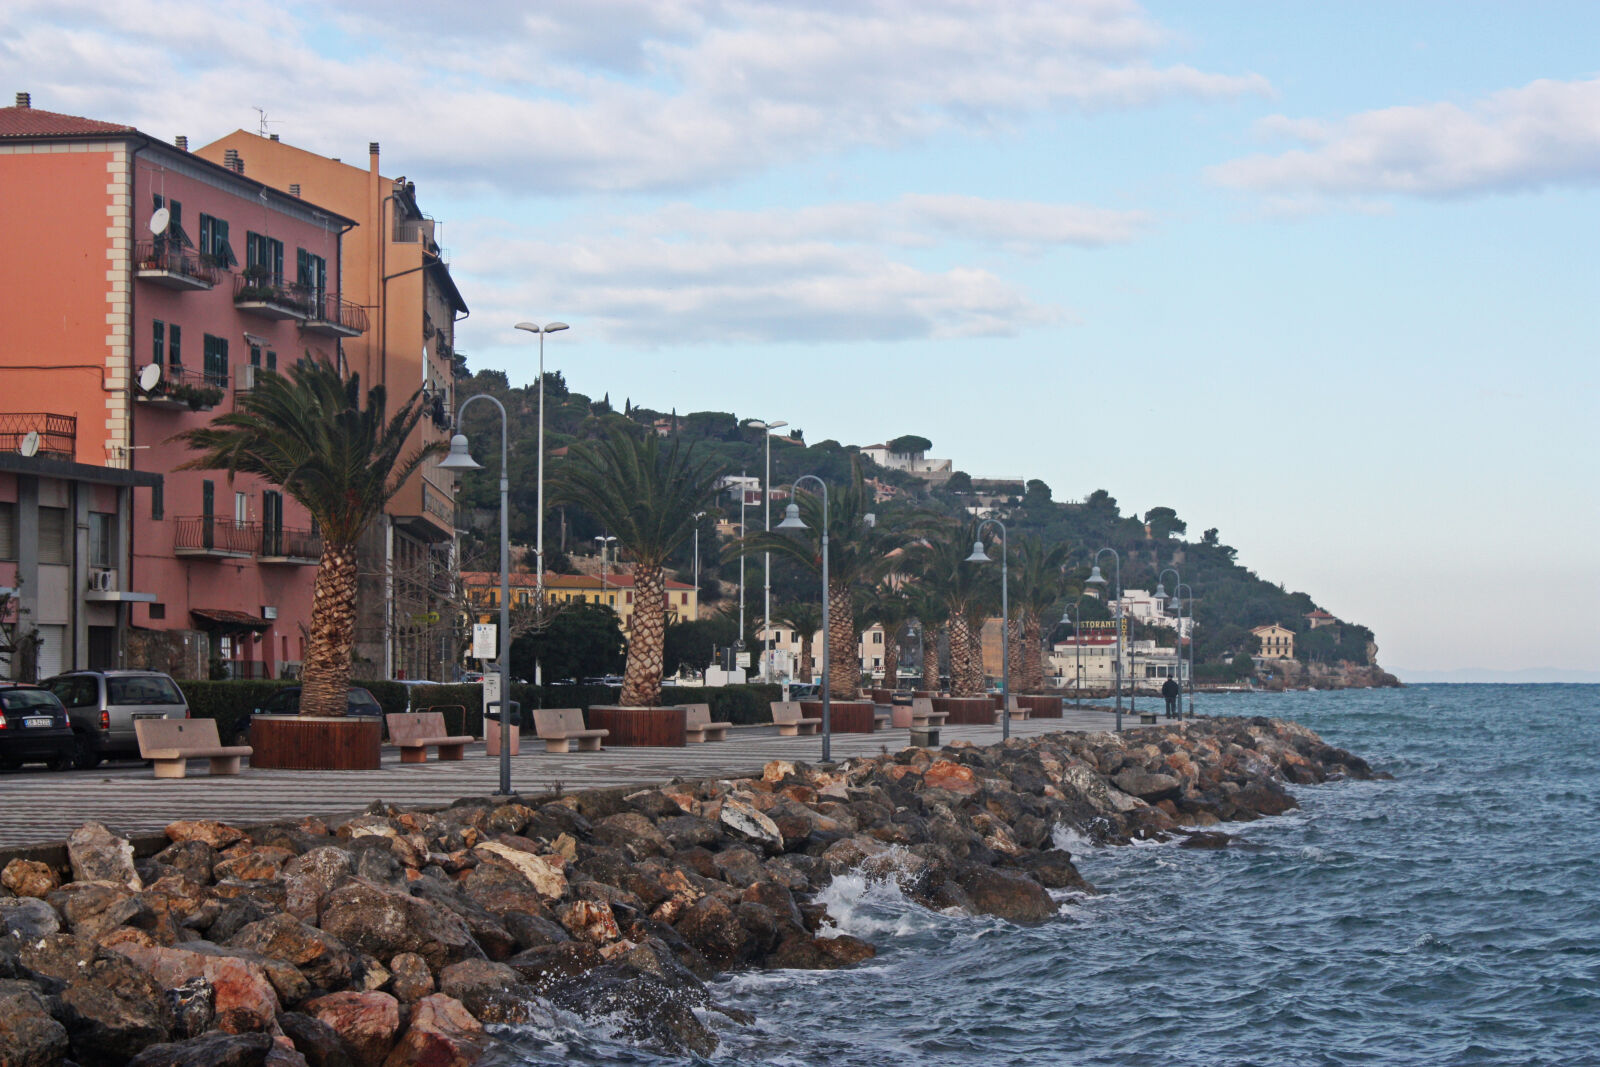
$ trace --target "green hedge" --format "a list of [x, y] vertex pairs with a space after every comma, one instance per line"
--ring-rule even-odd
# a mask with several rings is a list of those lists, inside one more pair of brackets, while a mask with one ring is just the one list
[[[709, 705], [713, 721], [744, 725], [771, 722], [770, 703], [781, 698], [781, 686], [768, 684], [749, 684], [681, 691], [702, 694]], [[699, 702], [689, 698], [685, 698], [685, 702]]]
[[178, 680], [178, 684], [189, 705], [191, 717], [217, 720], [219, 738], [228, 745], [240, 734], [248, 731], [248, 720], [253, 709], [262, 705], [277, 691], [299, 683], [282, 680], [228, 680], [224, 681]]

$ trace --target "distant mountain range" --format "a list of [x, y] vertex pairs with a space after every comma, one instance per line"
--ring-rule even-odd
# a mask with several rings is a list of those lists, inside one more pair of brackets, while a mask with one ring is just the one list
[[1501, 670], [1477, 668], [1466, 668], [1450, 670], [1413, 670], [1400, 668], [1393, 671], [1404, 683], [1490, 683], [1505, 684], [1560, 683], [1600, 684], [1600, 670], [1586, 670], [1551, 668], [1529, 668], [1514, 670]]

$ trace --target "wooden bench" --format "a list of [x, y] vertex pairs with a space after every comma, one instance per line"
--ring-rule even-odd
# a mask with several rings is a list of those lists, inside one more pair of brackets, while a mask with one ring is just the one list
[[712, 722], [708, 703], [682, 705], [685, 711], [685, 743], [699, 743], [725, 740], [729, 724], [720, 722]]
[[948, 712], [934, 710], [931, 697], [918, 697], [913, 699], [911, 714], [911, 728], [932, 728], [936, 730], [945, 723], [948, 717]]
[[814, 717], [803, 717], [799, 701], [774, 701], [769, 703], [772, 720], [778, 727], [780, 736], [792, 736], [816, 734], [819, 730], [822, 719]]
[[579, 707], [558, 709], [535, 709], [533, 715], [538, 736], [545, 741], [547, 753], [566, 753], [571, 751], [571, 742], [577, 741], [579, 751], [601, 752], [601, 740], [609, 735], [610, 731], [605, 729], [586, 729], [582, 711]]
[[437, 747], [439, 761], [458, 761], [464, 759], [466, 745], [476, 739], [467, 735], [448, 735], [442, 712], [433, 711], [387, 714], [386, 719], [391, 742], [401, 749], [402, 763], [426, 763], [427, 747]]
[[236, 775], [240, 773], [240, 759], [252, 754], [251, 746], [221, 746], [216, 720], [207, 718], [192, 719], [137, 719], [134, 724], [141, 757], [153, 762], [155, 778], [185, 778], [187, 771], [187, 759], [204, 758], [208, 760], [210, 775]]

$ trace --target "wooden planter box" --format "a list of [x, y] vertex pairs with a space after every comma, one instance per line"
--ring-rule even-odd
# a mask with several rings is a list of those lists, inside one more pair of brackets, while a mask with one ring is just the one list
[[947, 725], [994, 725], [997, 708], [993, 699], [987, 695], [959, 697], [934, 697], [932, 701], [934, 710], [948, 713]]
[[1032, 695], [1021, 695], [1016, 698], [1019, 706], [1029, 709], [1031, 718], [1063, 718], [1063, 698], [1056, 696]]
[[315, 770], [377, 770], [380, 766], [382, 727], [379, 718], [367, 716], [320, 717], [292, 715], [257, 715], [252, 717], [250, 728], [250, 766], [254, 769]]
[[[830, 732], [835, 733], [873, 733], [876, 727], [875, 711], [876, 705], [871, 701], [843, 700], [831, 700], [830, 705]], [[822, 718], [822, 702], [818, 700], [801, 701], [802, 716]]]
[[627, 747], [683, 747], [686, 743], [685, 737], [686, 711], [680, 707], [658, 707], [640, 708], [596, 705], [589, 708], [585, 714], [586, 726], [590, 729], [604, 729], [611, 732], [602, 742], [604, 748]]

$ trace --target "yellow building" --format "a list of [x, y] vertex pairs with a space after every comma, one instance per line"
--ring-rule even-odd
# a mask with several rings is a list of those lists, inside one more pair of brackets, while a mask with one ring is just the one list
[[[407, 444], [408, 451], [436, 441], [447, 442], [456, 405], [454, 325], [468, 310], [436, 240], [437, 223], [419, 208], [414, 183], [380, 175], [378, 142], [369, 143], [366, 167], [358, 167], [239, 129], [195, 153], [220, 164], [231, 151], [252, 179], [357, 221], [342, 237], [342, 276], [334, 287], [352, 311], [364, 311], [368, 328], [342, 342], [343, 359], [365, 386], [384, 385], [393, 406], [423, 388], [428, 410]], [[438, 613], [440, 593], [454, 567], [455, 508], [453, 475], [430, 462], [408, 480], [387, 506], [384, 521], [373, 524], [359, 549], [360, 585], [355, 655], [384, 677], [423, 677], [427, 653], [439, 638], [407, 625], [404, 620]], [[285, 264], [285, 274], [314, 287], [302, 264]]]
[[[618, 616], [624, 633], [630, 632], [635, 600], [632, 574], [611, 574], [606, 576], [554, 574], [545, 575], [545, 593], [547, 602], [556, 606], [571, 603], [591, 603], [610, 607]], [[462, 573], [463, 585], [469, 602], [474, 608], [481, 622], [493, 622], [499, 607], [501, 582], [498, 572], [474, 571]], [[669, 579], [666, 583], [667, 623], [698, 620], [698, 592], [692, 585]], [[527, 607], [533, 605], [537, 587], [536, 575], [529, 573], [512, 573], [509, 582], [512, 608]]]
[[1253, 628], [1250, 632], [1260, 640], [1260, 657], [1270, 659], [1294, 659], [1294, 632], [1275, 623], [1270, 625]]

